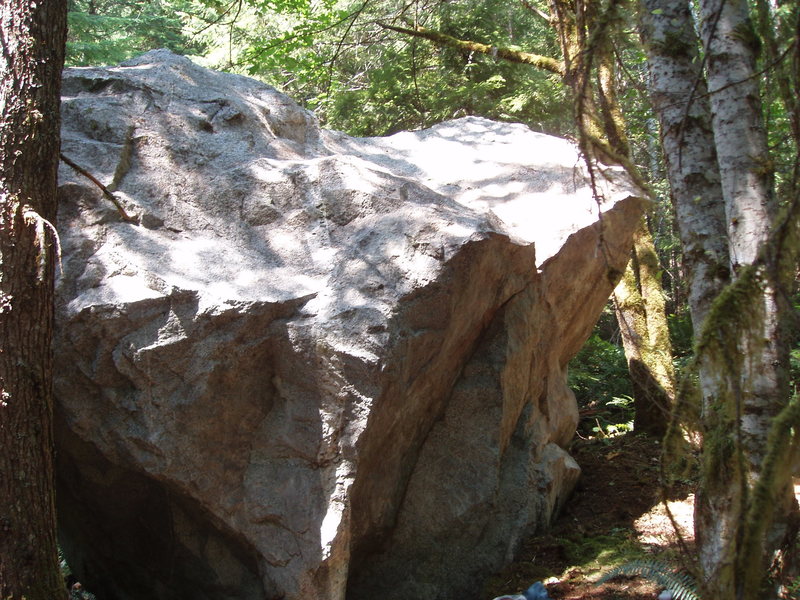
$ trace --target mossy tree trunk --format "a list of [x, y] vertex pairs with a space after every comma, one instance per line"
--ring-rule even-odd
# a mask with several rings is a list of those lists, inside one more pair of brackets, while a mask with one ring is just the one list
[[615, 309], [620, 329], [633, 387], [635, 412], [634, 430], [661, 437], [666, 433], [675, 397], [675, 376], [672, 358], [672, 350], [666, 318], [664, 296], [660, 280], [660, 267], [654, 243], [644, 218], [635, 236], [631, 260], [613, 295]]
[[[581, 149], [590, 158], [624, 166], [640, 184], [641, 178], [631, 160], [631, 152], [624, 119], [616, 90], [616, 60], [611, 36], [623, 22], [619, 11], [623, 3], [571, 2], [563, 0], [550, 0], [551, 21], [557, 29], [565, 65], [564, 79], [572, 88]], [[675, 377], [658, 259], [646, 219], [643, 219], [635, 237], [631, 260], [614, 293], [614, 307], [621, 334], [634, 394], [634, 429], [660, 437], [665, 433], [674, 401]]]
[[[759, 254], [764, 252], [777, 207], [773, 191], [774, 180], [764, 125], [758, 80], [755, 76], [759, 40], [751, 23], [748, 3], [744, 0], [701, 0], [700, 5], [700, 34], [706, 56], [713, 129], [725, 209], [731, 274], [747, 298], [737, 299], [738, 314], [712, 314], [717, 320], [736, 319], [738, 327], [729, 329], [731, 338], [707, 346], [708, 363], [723, 375], [717, 396], [703, 405], [703, 425], [707, 435], [720, 446], [704, 453], [703, 494], [699, 499], [696, 520], [704, 530], [715, 529], [742, 545], [733, 564], [720, 562], [715, 543], [706, 534], [700, 555], [712, 592], [756, 598], [772, 553], [783, 537], [771, 527], [787, 520], [785, 512], [790, 505], [791, 481], [777, 482], [777, 495], [766, 509], [775, 509], [772, 515], [758, 514], [757, 519], [766, 519], [758, 544], [761, 556], [752, 556], [753, 548], [746, 548], [753, 524], [742, 523], [738, 505], [750, 508], [753, 485], [762, 474], [770, 425], [788, 401], [788, 346], [785, 334], [784, 283], [773, 265], [759, 261]], [[733, 570], [734, 588], [714, 582], [714, 572]], [[723, 323], [711, 322], [708, 327], [723, 328]], [[739, 359], [732, 366], [729, 359], [734, 353]], [[736, 448], [737, 453], [726, 453], [728, 447]], [[719, 528], [722, 522], [729, 531]]]
[[[791, 531], [788, 525], [797, 515], [791, 487], [790, 456], [796, 447], [799, 410], [789, 399], [785, 368], [788, 364], [784, 322], [787, 275], [796, 258], [796, 216], [775, 223], [771, 173], [755, 66], [756, 41], [745, 0], [705, 0], [700, 2], [700, 41], [696, 34], [688, 4], [659, 0], [640, 1], [641, 35], [648, 57], [653, 102], [661, 123], [662, 137], [684, 253], [690, 273], [690, 305], [695, 329], [703, 440], [701, 480], [694, 512], [703, 596], [720, 600], [765, 597], [764, 583], [771, 561]], [[706, 92], [699, 53], [701, 46], [706, 56], [710, 97]]]
[[58, 565], [55, 529], [52, 417], [52, 367], [51, 342], [53, 323], [54, 224], [56, 215], [56, 181], [59, 156], [59, 123], [60, 85], [66, 34], [66, 1], [4, 0], [0, 6], [0, 31], [3, 46], [0, 83], [0, 449], [0, 599], [63, 600], [67, 595]]

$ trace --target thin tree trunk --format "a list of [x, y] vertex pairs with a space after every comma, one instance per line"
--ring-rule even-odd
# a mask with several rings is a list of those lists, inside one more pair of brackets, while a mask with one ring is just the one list
[[[651, 100], [659, 119], [667, 172], [675, 203], [676, 217], [689, 279], [689, 302], [696, 339], [700, 339], [712, 304], [730, 279], [725, 213], [710, 115], [702, 69], [698, 54], [699, 43], [694, 30], [688, 3], [679, 3], [668, 0], [642, 0], [640, 11], [640, 33], [648, 58]], [[730, 552], [735, 538], [735, 524], [728, 519], [715, 520], [715, 511], [701, 492], [696, 518], [696, 537], [702, 565], [712, 566], [715, 556], [724, 564], [731, 564]], [[718, 375], [711, 366], [701, 360], [699, 367], [701, 395], [706, 406], [712, 402], [719, 386]], [[720, 582], [730, 577], [717, 572], [713, 576]]]
[[725, 213], [705, 81], [698, 53], [698, 41], [692, 22], [688, 3], [665, 0], [642, 0], [640, 14], [640, 33], [648, 58], [650, 98], [659, 121], [667, 173], [674, 200], [677, 224], [683, 251], [683, 259], [689, 275], [689, 302], [695, 335], [699, 338], [706, 317], [714, 300], [730, 279]]
[[666, 432], [675, 396], [675, 378], [669, 333], [665, 316], [665, 302], [659, 274], [660, 268], [653, 241], [644, 218], [635, 235], [632, 258], [622, 279], [612, 295], [633, 387], [635, 412], [634, 419], [634, 430], [662, 438]]
[[50, 600], [67, 598], [57, 559], [53, 479], [52, 403], [52, 358], [54, 231], [52, 227], [56, 214], [56, 181], [59, 152], [59, 122], [60, 82], [66, 31], [66, 2], [62, 0], [35, 2], [28, 0], [4, 0], [0, 8], [0, 33], [3, 50], [0, 60], [0, 247], [0, 449], [0, 599]]
[[[748, 3], [744, 0], [702, 0], [700, 4], [700, 33], [707, 59], [708, 84], [711, 94], [712, 120], [727, 221], [730, 259], [734, 279], [744, 278], [745, 268], [755, 264], [766, 243], [777, 209], [773, 191], [773, 169], [768, 150], [758, 83], [754, 76], [759, 43], [750, 18]], [[788, 401], [788, 382], [784, 368], [788, 363], [788, 345], [784, 335], [785, 318], [780, 277], [770, 267], [757, 272], [763, 290], [758, 302], [753, 303], [751, 314], [742, 314], [739, 339], [728, 340], [742, 355], [741, 372], [728, 374], [725, 395], [735, 403], [735, 409], [726, 411], [736, 416], [735, 431], [742, 458], [729, 460], [731, 468], [743, 471], [736, 477], [727, 477], [725, 470], [706, 468], [708, 487], [716, 492], [714, 516], [730, 519], [732, 527], [738, 504], [751, 502], [752, 488], [762, 473], [771, 423]], [[733, 566], [736, 574], [735, 593], [755, 598], [773, 552], [782, 540], [778, 531], [766, 531], [760, 543], [764, 556], [756, 557], [740, 551]], [[774, 520], [776, 525], [787, 522], [790, 503], [791, 481], [785, 481], [779, 493], [785, 497], [776, 499]], [[718, 436], [727, 419], [719, 420], [720, 408], [713, 403], [704, 405], [704, 420], [710, 434]], [[719, 563], [718, 557], [704, 554], [706, 571], [732, 568]]]
[[[625, 122], [616, 92], [615, 58], [611, 39], [618, 17], [619, 1], [602, 6], [597, 2], [550, 0], [551, 21], [556, 26], [564, 57], [565, 81], [572, 88], [581, 150], [590, 158], [623, 165], [641, 185], [641, 178], [631, 160]], [[634, 392], [635, 429], [659, 436], [665, 433], [674, 399], [674, 375], [672, 355], [657, 259], [651, 233], [644, 218], [635, 237], [632, 260], [614, 292], [614, 306]]]
[[705, 0], [700, 2], [701, 18], [701, 38], [707, 57], [707, 73], [711, 104], [713, 129], [726, 213], [731, 264], [735, 272], [740, 266], [753, 264], [761, 247], [766, 240], [776, 207], [773, 195], [773, 173], [767, 146], [758, 81], [754, 76], [756, 70], [757, 36], [750, 19], [747, 2], [743, 0]]

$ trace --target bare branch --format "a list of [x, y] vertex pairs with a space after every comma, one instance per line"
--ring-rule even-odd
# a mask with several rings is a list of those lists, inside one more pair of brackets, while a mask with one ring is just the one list
[[523, 5], [529, 10], [549, 24], [551, 24], [551, 19], [550, 15], [546, 12], [533, 5], [529, 0], [520, 0]]
[[381, 27], [401, 33], [430, 40], [440, 46], [446, 46], [469, 52], [477, 52], [506, 60], [511, 62], [528, 64], [548, 71], [564, 77], [564, 65], [559, 61], [550, 57], [484, 44], [477, 42], [459, 39], [437, 31], [418, 26], [412, 29], [391, 25], [386, 23], [378, 22]]
[[105, 196], [114, 204], [124, 221], [131, 223], [138, 224], [138, 220], [128, 215], [123, 206], [110, 190], [85, 169], [81, 167], [67, 157], [62, 153], [60, 156], [61, 160], [76, 171], [88, 179], [98, 187], [99, 187]]

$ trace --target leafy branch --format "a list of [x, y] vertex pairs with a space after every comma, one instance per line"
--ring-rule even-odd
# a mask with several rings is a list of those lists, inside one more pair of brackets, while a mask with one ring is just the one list
[[614, 578], [623, 576], [628, 577], [641, 577], [650, 580], [671, 591], [675, 600], [700, 600], [694, 580], [688, 575], [674, 572], [666, 565], [657, 561], [645, 560], [643, 561], [634, 561], [624, 564], [613, 569], [598, 580], [597, 585], [603, 584]]

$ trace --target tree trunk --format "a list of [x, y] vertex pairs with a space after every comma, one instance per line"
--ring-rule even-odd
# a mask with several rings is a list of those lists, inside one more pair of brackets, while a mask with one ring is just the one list
[[[712, 304], [729, 280], [729, 262], [724, 207], [708, 103], [698, 52], [699, 46], [692, 21], [688, 3], [678, 3], [667, 0], [642, 0], [640, 12], [640, 33], [648, 58], [651, 100], [659, 119], [667, 172], [675, 203], [676, 217], [689, 279], [689, 302], [696, 339], [700, 339]], [[701, 556], [717, 556], [723, 561], [732, 545], [733, 527], [725, 521], [716, 522], [708, 517], [714, 510], [699, 510], [696, 519], [696, 537]], [[717, 376], [702, 359], [698, 367], [703, 404], [711, 403], [718, 389]], [[711, 558], [701, 561], [710, 567]], [[722, 580], [721, 574], [717, 573], [715, 579]]]
[[28, 0], [4, 0], [0, 8], [2, 46], [0, 89], [0, 448], [0, 599], [50, 600], [67, 598], [57, 559], [53, 481], [52, 402], [52, 368], [51, 341], [53, 322], [54, 223], [56, 215], [56, 183], [59, 152], [59, 123], [60, 83], [66, 32], [66, 1], [32, 2]]
[[[782, 315], [780, 269], [762, 261], [772, 221], [771, 173], [755, 72], [754, 40], [745, 1], [701, 1], [701, 34], [707, 61], [711, 111], [706, 103], [697, 40], [688, 4], [661, 0], [641, 0], [640, 31], [648, 55], [653, 103], [661, 122], [663, 142], [684, 253], [690, 273], [690, 303], [697, 340], [703, 439], [701, 480], [695, 507], [695, 524], [704, 596], [717, 599], [756, 598], [793, 509], [788, 469], [775, 469], [775, 456], [765, 463], [768, 450], [774, 455], [778, 446], [768, 441], [771, 423], [787, 403], [788, 391], [782, 369], [786, 364], [786, 342], [781, 332]], [[707, 129], [710, 114], [713, 130]]]
[[676, 218], [683, 251], [683, 260], [689, 275], [689, 302], [696, 339], [700, 337], [703, 325], [712, 303], [730, 279], [724, 207], [706, 87], [698, 52], [699, 48], [688, 3], [659, 0], [642, 0], [640, 14], [640, 34], [647, 54], [650, 77], [650, 98], [659, 121], [667, 173], [675, 205]]
[[[611, 36], [619, 20], [620, 2], [603, 5], [597, 2], [550, 0], [551, 21], [556, 27], [564, 58], [564, 82], [572, 88], [581, 150], [589, 158], [624, 166], [630, 175], [642, 185], [641, 178], [631, 160], [625, 122], [616, 92], [615, 56]], [[655, 248], [645, 219], [635, 237], [632, 259], [614, 293], [614, 305], [634, 393], [634, 428], [660, 437], [665, 433], [674, 400], [674, 371], [664, 303]]]
[[634, 430], [662, 438], [667, 430], [675, 395], [675, 376], [672, 361], [672, 349], [665, 314], [664, 297], [659, 275], [660, 269], [652, 238], [646, 220], [642, 219], [640, 227], [635, 236], [631, 260], [622, 279], [614, 291], [613, 299], [633, 388], [635, 414], [634, 419]]
[[[744, 276], [745, 268], [755, 264], [766, 243], [777, 207], [773, 193], [773, 175], [764, 126], [758, 82], [755, 76], [758, 44], [746, 0], [705, 0], [700, 2], [701, 38], [707, 57], [708, 84], [711, 95], [712, 119], [725, 207], [731, 268], [735, 281]], [[700, 505], [699, 517], [707, 521], [728, 521], [734, 533], [742, 525], [738, 505], [750, 502], [749, 493], [761, 474], [771, 422], [788, 401], [788, 383], [784, 369], [788, 362], [788, 346], [784, 338], [781, 285], [769, 268], [758, 273], [762, 286], [760, 298], [750, 304], [748, 314], [740, 314], [739, 338], [725, 341], [742, 355], [739, 373], [726, 373], [725, 391], [717, 397], [735, 405], [721, 412], [717, 403], [707, 402], [703, 408], [704, 425], [712, 436], [720, 437], [734, 415], [736, 428], [727, 430], [726, 440], [736, 436], [742, 457], [731, 457], [729, 464], [735, 476], [729, 477], [724, 469], [708, 466], [704, 471], [710, 492]], [[745, 556], [739, 552], [733, 565], [721, 564], [719, 557], [700, 550], [704, 568], [709, 575], [719, 570], [735, 568], [735, 593], [754, 598], [779, 539], [766, 531], [761, 542], [764, 556]], [[776, 523], [786, 522], [789, 500], [776, 499]], [[789, 480], [780, 486], [782, 495], [789, 495], [791, 488]], [[715, 463], [719, 457], [708, 457]]]

